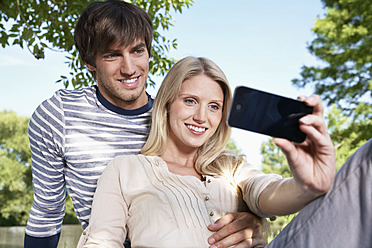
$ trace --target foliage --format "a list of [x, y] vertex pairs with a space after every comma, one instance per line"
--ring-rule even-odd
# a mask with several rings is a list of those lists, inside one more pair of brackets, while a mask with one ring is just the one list
[[315, 93], [320, 95], [331, 108], [327, 116], [329, 133], [335, 147], [337, 170], [341, 167], [350, 155], [354, 153], [360, 146], [372, 137], [372, 55], [371, 51], [372, 43], [372, 0], [322, 0], [326, 9], [326, 15], [322, 18], [317, 19], [313, 31], [317, 37], [308, 45], [309, 52], [321, 61], [321, 66], [303, 66], [300, 74], [301, 78], [292, 81], [295, 86], [302, 87], [309, 85], [315, 85]]
[[331, 110], [327, 115], [328, 125], [328, 131], [330, 135], [335, 148], [337, 169], [339, 169], [354, 152], [371, 137], [369, 136], [372, 126], [372, 120], [366, 117], [372, 114], [371, 108], [364, 104], [360, 104], [355, 110], [353, 115], [349, 116], [347, 115], [343, 115], [341, 110], [334, 105]]
[[269, 221], [270, 229], [270, 231], [268, 237], [268, 243], [269, 243], [284, 229], [287, 224], [291, 222], [294, 217], [296, 217], [297, 214], [293, 214], [285, 216], [280, 216], [276, 217], [276, 219], [272, 221]]
[[72, 202], [72, 201], [69, 195], [66, 198], [66, 202], [65, 215], [63, 220], [63, 224], [80, 224], [80, 223], [76, 216]]
[[[307, 46], [310, 53], [316, 57], [322, 62], [322, 66], [303, 66], [300, 74], [301, 78], [292, 81], [295, 86], [302, 87], [311, 84], [315, 85], [315, 93], [320, 95], [330, 105], [335, 104], [347, 115], [355, 114], [358, 115], [361, 109], [371, 109], [372, 103], [372, 55], [371, 51], [372, 43], [372, 0], [322, 0], [326, 8], [326, 14], [323, 18], [317, 19], [313, 31], [317, 37]], [[366, 137], [372, 137], [372, 130], [370, 126], [366, 127], [362, 126], [363, 132], [359, 136]], [[362, 116], [368, 119], [372, 118], [370, 110], [368, 113], [363, 113]]]
[[[75, 88], [80, 88], [94, 83], [93, 78], [79, 57], [73, 41], [74, 26], [81, 12], [92, 0], [0, 0], [0, 45], [4, 48], [11, 45], [18, 45], [22, 48], [27, 48], [33, 55], [37, 59], [45, 59], [45, 49], [62, 52], [67, 52], [66, 63], [70, 69], [69, 75], [61, 75], [61, 78], [56, 82], [63, 82], [65, 88], [71, 85]], [[148, 12], [153, 21], [154, 33], [154, 40], [152, 50], [152, 57], [150, 63], [150, 73], [153, 75], [164, 75], [174, 63], [174, 59], [170, 58], [165, 55], [171, 49], [177, 48], [176, 38], [171, 41], [161, 34], [160, 31], [167, 30], [173, 25], [171, 12], [182, 13], [182, 8], [192, 6], [193, 0], [171, 0], [167, 1], [157, 0], [133, 0], [132, 2], [141, 7]], [[155, 82], [149, 77], [150, 85], [154, 86]]]
[[19, 117], [13, 112], [2, 111], [0, 114], [0, 203], [1, 207], [0, 212], [0, 225], [13, 225], [22, 223], [22, 224], [26, 223], [28, 217], [28, 213], [31, 206], [32, 200], [31, 170], [30, 168], [31, 158], [29, 145], [27, 137], [27, 130], [29, 118], [25, 117]]
[[326, 9], [326, 15], [322, 18], [317, 19], [313, 31], [317, 37], [308, 45], [308, 51], [322, 62], [320, 66], [303, 66], [300, 74], [301, 78], [292, 81], [295, 86], [302, 87], [310, 84], [315, 86], [315, 93], [320, 95], [331, 108], [327, 116], [328, 130], [335, 148], [337, 170], [341, 167], [350, 156], [364, 143], [372, 137], [372, 55], [371, 51], [372, 43], [372, 0], [322, 0]]
[[[27, 221], [32, 202], [33, 197], [31, 163], [31, 155], [27, 132], [29, 120], [31, 118], [18, 116], [13, 112], [4, 110], [0, 112], [0, 207], [0, 226], [25, 225]], [[78, 223], [72, 205], [71, 200], [67, 200], [65, 223]]]
[[227, 150], [233, 151], [237, 153], [238, 155], [239, 153], [240, 155], [241, 151], [237, 146], [234, 140], [232, 139], [230, 139], [226, 147]]
[[265, 142], [262, 143], [261, 148], [261, 154], [263, 158], [262, 163], [262, 171], [267, 174], [272, 173], [280, 175], [283, 177], [291, 177], [292, 175], [287, 161], [286, 158], [280, 149], [273, 143], [271, 139], [269, 141]]
[[[364, 104], [360, 104], [358, 108], [356, 108], [351, 116], [343, 114], [341, 109], [340, 109], [334, 104], [326, 116], [327, 128], [335, 148], [337, 169], [339, 169], [346, 161], [359, 147], [370, 139], [368, 135], [370, 130], [368, 129], [372, 128], [372, 120], [367, 118], [372, 112], [371, 108]], [[284, 177], [290, 177], [292, 176], [286, 159], [280, 148], [276, 147], [270, 138], [270, 141], [264, 142], [261, 146], [261, 153], [263, 157], [262, 164], [262, 170], [266, 173], [273, 173], [278, 174]], [[361, 129], [362, 126], [365, 129]]]
[[[341, 110], [334, 105], [327, 114], [326, 117], [328, 132], [329, 133], [335, 148], [336, 164], [337, 170], [341, 168], [341, 167], [352, 154], [370, 138], [363, 134], [369, 132], [366, 130], [361, 130], [360, 127], [372, 127], [372, 120], [365, 117], [371, 114], [372, 110], [366, 105], [361, 104], [358, 108], [356, 108], [351, 116], [343, 114]], [[284, 177], [291, 177], [291, 173], [285, 156], [278, 147], [277, 148], [271, 139], [261, 145], [261, 153], [263, 157], [262, 163], [263, 161], [262, 170], [266, 173], [273, 173], [278, 174]], [[270, 222], [270, 232], [269, 239], [272, 240], [296, 215], [296, 214], [288, 216], [280, 216], [274, 221]]]

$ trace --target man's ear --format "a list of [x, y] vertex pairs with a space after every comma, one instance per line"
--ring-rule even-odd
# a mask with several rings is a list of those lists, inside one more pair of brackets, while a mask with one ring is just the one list
[[84, 63], [87, 67], [89, 71], [96, 71], [96, 67], [90, 64], [85, 61], [84, 62]]

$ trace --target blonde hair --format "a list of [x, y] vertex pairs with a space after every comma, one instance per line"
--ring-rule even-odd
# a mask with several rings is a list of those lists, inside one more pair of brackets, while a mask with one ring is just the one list
[[231, 129], [226, 122], [230, 103], [232, 97], [230, 88], [226, 76], [216, 64], [207, 58], [199, 57], [198, 58], [189, 56], [176, 63], [170, 70], [161, 85], [158, 92], [154, 103], [152, 115], [152, 122], [149, 136], [147, 141], [140, 152], [145, 155], [159, 156], [164, 153], [167, 145], [168, 127], [169, 129], [168, 118], [168, 110], [170, 105], [177, 97], [180, 91], [181, 86], [184, 81], [198, 75], [205, 75], [218, 83], [222, 88], [224, 96], [224, 100], [221, 121], [216, 131], [208, 141], [199, 148], [195, 164], [196, 170], [201, 174], [208, 174], [213, 175], [226, 173], [226, 167], [231, 173], [237, 165], [244, 161], [240, 155], [236, 157], [231, 153], [224, 151], [225, 147], [229, 140]]

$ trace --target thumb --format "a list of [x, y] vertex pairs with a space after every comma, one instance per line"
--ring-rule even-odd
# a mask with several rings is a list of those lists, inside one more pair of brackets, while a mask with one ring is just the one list
[[273, 143], [279, 147], [285, 155], [286, 156], [288, 161], [292, 161], [293, 160], [296, 153], [295, 151], [296, 151], [295, 145], [291, 142], [285, 139], [279, 138], [273, 138]]
[[228, 224], [232, 221], [234, 217], [230, 214], [227, 214], [216, 221], [215, 223], [208, 225], [208, 229], [211, 231], [217, 231], [224, 227], [224, 226]]

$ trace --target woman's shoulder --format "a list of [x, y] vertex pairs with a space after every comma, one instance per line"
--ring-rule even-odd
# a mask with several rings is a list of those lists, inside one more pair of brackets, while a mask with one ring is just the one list
[[110, 164], [113, 164], [110, 166], [114, 166], [122, 170], [129, 170], [138, 169], [138, 167], [142, 167], [147, 165], [149, 164], [154, 165], [152, 164], [157, 164], [159, 159], [161, 159], [157, 156], [151, 156], [140, 154], [134, 154], [130, 155], [121, 155], [114, 158]]
[[140, 154], [130, 154], [126, 155], [121, 155], [114, 158], [115, 161], [118, 162], [122, 161], [131, 162], [141, 161], [148, 160], [153, 160], [159, 158], [156, 156], [151, 156]]
[[105, 170], [109, 170], [119, 178], [120, 178], [121, 184], [126, 186], [131, 187], [131, 184], [138, 185], [147, 185], [152, 175], [158, 171], [158, 167], [155, 161], [159, 158], [155, 156], [147, 156], [140, 154], [136, 155], [123, 155], [115, 157], [109, 164]]

